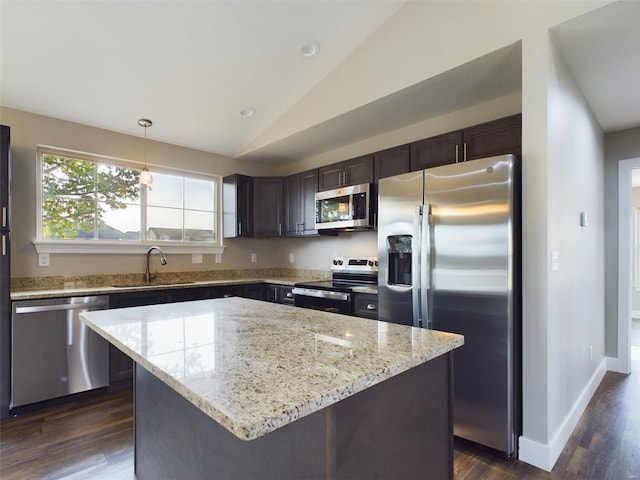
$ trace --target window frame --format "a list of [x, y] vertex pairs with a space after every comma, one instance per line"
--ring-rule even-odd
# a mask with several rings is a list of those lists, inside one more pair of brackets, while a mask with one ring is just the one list
[[634, 218], [633, 216], [634, 236], [634, 246], [632, 255], [634, 256], [633, 262], [634, 266], [634, 276], [633, 278], [634, 282], [633, 286], [635, 291], [640, 291], [640, 206], [636, 206], [633, 208]]
[[[83, 240], [59, 239], [43, 239], [42, 216], [43, 197], [42, 186], [42, 179], [43, 155], [55, 155], [93, 162], [141, 170], [143, 166], [141, 162], [84, 152], [43, 145], [38, 145], [36, 149], [36, 199], [37, 203], [36, 212], [36, 238], [32, 241], [37, 253], [76, 253], [85, 254], [89, 253], [106, 254], [132, 254], [145, 253], [151, 245], [159, 245], [165, 253], [200, 254], [221, 254], [224, 250], [222, 194], [222, 177], [218, 175], [205, 174], [189, 170], [161, 166], [146, 163], [153, 172], [215, 182], [215, 213], [214, 228], [216, 228], [216, 242], [212, 243], [193, 242], [183, 241], [179, 242], [142, 240], [136, 241]], [[146, 220], [146, 194], [144, 190], [140, 193], [142, 217]]]

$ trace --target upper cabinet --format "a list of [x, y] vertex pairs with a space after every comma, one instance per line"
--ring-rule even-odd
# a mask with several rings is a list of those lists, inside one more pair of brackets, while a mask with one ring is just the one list
[[464, 161], [510, 153], [521, 156], [521, 114], [511, 116], [451, 132], [411, 143], [411, 170], [415, 170]]
[[280, 177], [253, 177], [253, 193], [254, 197], [253, 206], [253, 237], [277, 237], [284, 236], [283, 199], [283, 179]]
[[284, 179], [284, 204], [285, 232], [286, 236], [292, 236], [315, 235], [318, 233], [315, 229], [315, 194], [318, 190], [318, 169], [312, 170], [289, 176]]
[[521, 156], [521, 114], [511, 116], [474, 126], [463, 130], [463, 140], [466, 151], [465, 160], [472, 160], [491, 156], [511, 153], [517, 156]]
[[[443, 134], [321, 167], [286, 177], [250, 177], [237, 174], [223, 178], [224, 219], [224, 237], [273, 237], [315, 235], [320, 234], [315, 228], [315, 196], [317, 192], [366, 183], [377, 183], [380, 179], [412, 171], [448, 164], [510, 153], [521, 156], [521, 113], [507, 117]], [[376, 213], [375, 185], [372, 196], [374, 216]]]
[[365, 183], [372, 183], [374, 180], [374, 170], [373, 153], [359, 157], [318, 168], [319, 191], [324, 191], [351, 185], [355, 185]]
[[374, 163], [375, 183], [379, 182], [379, 179], [397, 175], [411, 171], [410, 170], [410, 146], [406, 144], [374, 153]]
[[253, 184], [252, 177], [236, 174], [223, 177], [223, 238], [248, 237], [253, 236]]
[[459, 153], [462, 146], [462, 131], [456, 131], [432, 137], [411, 143], [411, 171], [454, 163], [461, 157]]

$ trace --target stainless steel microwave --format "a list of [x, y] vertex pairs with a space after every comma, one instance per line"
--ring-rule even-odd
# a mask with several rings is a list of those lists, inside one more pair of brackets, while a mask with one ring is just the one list
[[373, 224], [371, 212], [371, 185], [367, 184], [349, 186], [333, 190], [319, 192], [315, 193], [316, 213], [315, 229], [339, 229], [352, 230], [372, 228]]

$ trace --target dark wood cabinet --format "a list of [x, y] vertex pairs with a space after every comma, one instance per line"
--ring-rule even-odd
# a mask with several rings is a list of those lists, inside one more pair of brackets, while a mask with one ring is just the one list
[[355, 185], [365, 183], [372, 183], [374, 180], [374, 170], [373, 153], [348, 160], [329, 165], [318, 168], [318, 175], [319, 191], [323, 191], [350, 185]]
[[211, 298], [222, 298], [231, 297], [242, 296], [242, 285], [226, 285], [222, 286], [211, 287]]
[[246, 284], [242, 286], [242, 297], [251, 299], [260, 300], [267, 300], [267, 285], [263, 283], [257, 283], [255, 284]]
[[236, 174], [223, 177], [223, 238], [248, 237], [253, 236], [253, 184], [252, 177]]
[[271, 238], [284, 236], [283, 199], [283, 179], [280, 177], [253, 177], [253, 237], [266, 237]]
[[166, 303], [166, 290], [155, 290], [131, 292], [110, 295], [110, 309], [158, 304]]
[[318, 190], [318, 169], [312, 170], [289, 176], [284, 179], [284, 190], [285, 234], [288, 236], [294, 236], [315, 235], [318, 233], [315, 227], [315, 194]]
[[362, 293], [354, 293], [354, 316], [368, 318], [377, 320], [378, 316], [378, 297], [376, 294]]
[[[109, 308], [113, 309], [166, 303], [166, 290], [154, 290], [152, 291], [130, 292], [110, 295]], [[109, 359], [110, 371], [109, 373], [110, 383], [113, 383], [132, 379], [134, 365], [132, 359], [127, 355], [111, 344], [109, 346]]]
[[462, 147], [462, 131], [460, 130], [424, 139], [410, 144], [410, 167], [411, 171], [419, 170], [432, 167], [454, 163], [460, 158], [460, 150]]
[[379, 179], [397, 175], [411, 171], [410, 170], [410, 149], [409, 144], [406, 144], [374, 153], [374, 169], [375, 183], [379, 182]]
[[467, 128], [463, 132], [464, 151], [463, 153], [466, 161], [498, 155], [507, 154], [511, 153], [517, 156], [521, 156], [521, 114], [511, 116]]
[[211, 289], [208, 287], [193, 287], [189, 288], [170, 289], [166, 291], [166, 303], [182, 302], [187, 301], [203, 300], [211, 298]]
[[294, 287], [286, 285], [280, 285], [278, 289], [278, 295], [277, 302], [283, 304], [294, 305], [294, 296], [292, 292]]
[[268, 301], [283, 304], [294, 305], [294, 296], [292, 292], [294, 287], [289, 285], [268, 284], [268, 292], [267, 299]]
[[521, 114], [515, 115], [473, 126], [460, 130], [432, 137], [411, 143], [410, 167], [412, 171], [448, 164], [510, 153], [521, 156]]

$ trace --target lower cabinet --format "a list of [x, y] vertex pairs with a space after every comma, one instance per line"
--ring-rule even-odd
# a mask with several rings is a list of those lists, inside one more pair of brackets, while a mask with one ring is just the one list
[[171, 303], [188, 301], [203, 300], [211, 298], [211, 288], [207, 287], [199, 287], [195, 288], [173, 289], [166, 291], [166, 303]]
[[283, 304], [294, 305], [294, 296], [292, 292], [294, 287], [289, 285], [267, 284], [267, 296], [266, 300], [271, 302]]
[[211, 287], [211, 298], [222, 298], [231, 297], [242, 296], [242, 285], [224, 285], [226, 286]]
[[243, 285], [242, 298], [248, 298], [258, 300], [267, 300], [267, 285], [263, 283], [257, 283], [255, 284], [247, 284]]
[[[166, 290], [154, 290], [152, 291], [130, 292], [110, 295], [110, 309], [149, 305], [166, 303]], [[125, 380], [132, 380], [134, 364], [131, 358], [112, 345], [109, 345], [110, 365], [110, 383], [113, 383]]]
[[374, 294], [356, 293], [354, 296], [354, 315], [360, 317], [368, 318], [377, 320], [378, 316], [378, 296]]

